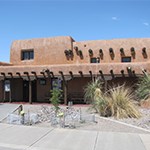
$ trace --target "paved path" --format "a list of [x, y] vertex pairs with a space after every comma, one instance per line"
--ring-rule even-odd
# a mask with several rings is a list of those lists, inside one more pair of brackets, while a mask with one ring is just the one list
[[150, 150], [150, 135], [148, 134], [139, 134], [108, 132], [95, 131], [79, 130], [74, 129], [50, 128], [38, 127], [24, 126], [14, 125], [2, 124], [1, 122], [0, 127], [0, 150], [84, 150], [137, 150]]
[[15, 104], [10, 104], [0, 103], [0, 122], [5, 118], [6, 118], [8, 114], [14, 111], [19, 105]]

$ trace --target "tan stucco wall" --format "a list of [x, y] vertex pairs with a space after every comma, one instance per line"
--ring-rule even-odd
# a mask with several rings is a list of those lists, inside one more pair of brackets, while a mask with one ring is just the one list
[[[102, 49], [103, 51], [103, 59], [100, 59], [100, 63], [110, 63], [121, 62], [120, 48], [123, 48], [125, 53], [125, 56], [131, 56], [131, 47], [134, 47], [135, 49], [135, 58], [132, 57], [132, 62], [145, 62], [149, 61], [150, 53], [150, 38], [141, 38], [137, 39], [123, 39], [105, 40], [86, 41], [80, 42], [73, 42], [73, 47], [77, 46], [79, 50], [82, 50], [84, 58], [84, 60], [76, 60], [76, 63], [81, 62], [85, 63], [89, 63], [90, 61], [90, 59], [88, 51], [90, 49], [94, 50], [93, 51], [93, 57], [99, 57], [99, 49]], [[115, 56], [113, 60], [111, 59], [109, 51], [109, 48], [113, 48], [113, 49]], [[145, 47], [146, 47], [146, 49], [148, 57], [146, 58], [143, 57], [142, 52], [142, 48]]]
[[51, 83], [50, 79], [46, 79], [46, 85], [40, 85], [39, 79], [40, 80], [39, 78], [37, 81], [37, 101], [42, 102], [40, 101], [44, 101], [47, 102], [45, 101], [49, 102], [48, 97], [49, 99], [50, 93]]
[[[12, 43], [10, 55], [10, 62], [14, 64], [15, 65], [42, 65], [57, 64], [66, 63], [68, 62], [66, 59], [64, 52], [65, 49], [72, 49], [72, 43], [73, 39], [72, 38], [68, 36], [69, 37], [61, 37], [47, 38], [39, 39], [25, 40], [21, 40], [15, 41]], [[21, 60], [21, 51], [27, 49], [34, 49], [34, 59], [32, 60]]]
[[[134, 47], [135, 51], [135, 58], [132, 57], [132, 62], [145, 62], [149, 61], [150, 53], [150, 38], [127, 39], [102, 40], [99, 40], [75, 42], [71, 37], [67, 36], [63, 37], [59, 37], [47, 38], [40, 39], [22, 40], [18, 40], [13, 42], [11, 47], [10, 58], [10, 62], [15, 65], [47, 65], [68, 64], [73, 64], [90, 63], [90, 58], [88, 50], [92, 49], [94, 55], [91, 57], [100, 57], [99, 54], [99, 49], [103, 49], [103, 59], [100, 59], [100, 63], [112, 63], [121, 62], [120, 48], [124, 48], [125, 56], [131, 56], [131, 47]], [[26, 49], [34, 49], [34, 59], [32, 60], [21, 60], [21, 51]], [[67, 59], [65, 54], [64, 51], [69, 49], [73, 51], [73, 57], [69, 59]], [[83, 59], [81, 59], [74, 48], [76, 45], [80, 51], [81, 50], [83, 54]], [[143, 47], [146, 47], [147, 56], [149, 56], [147, 58], [143, 58], [142, 51]], [[112, 48], [114, 52], [114, 59], [111, 59], [109, 51], [109, 48]]]

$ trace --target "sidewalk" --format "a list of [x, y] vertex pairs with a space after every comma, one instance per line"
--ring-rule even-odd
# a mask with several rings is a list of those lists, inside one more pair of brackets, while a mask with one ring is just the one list
[[8, 113], [9, 113], [13, 112], [17, 107], [18, 109], [19, 104], [12, 104], [4, 103], [0, 103], [0, 122], [5, 118], [7, 117]]
[[4, 124], [0, 123], [0, 150], [84, 150], [137, 150], [150, 150], [150, 135], [148, 134], [139, 134], [108, 132], [81, 130], [72, 129], [52, 128], [37, 127], [25, 126], [14, 125]]

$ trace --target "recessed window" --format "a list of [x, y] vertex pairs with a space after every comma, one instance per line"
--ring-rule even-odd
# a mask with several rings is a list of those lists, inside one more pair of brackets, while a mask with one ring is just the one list
[[99, 58], [93, 57], [95, 58], [91, 58], [90, 61], [92, 63], [99, 63], [100, 62], [100, 58]]
[[34, 50], [32, 49], [28, 49], [30, 50], [22, 50], [21, 54], [22, 53], [21, 55], [22, 57], [22, 60], [27, 60], [34, 59]]
[[131, 57], [122, 57], [121, 60], [121, 62], [126, 62], [124, 63], [128, 62], [131, 62]]
[[46, 85], [46, 80], [44, 79], [40, 79], [39, 81], [40, 85]]

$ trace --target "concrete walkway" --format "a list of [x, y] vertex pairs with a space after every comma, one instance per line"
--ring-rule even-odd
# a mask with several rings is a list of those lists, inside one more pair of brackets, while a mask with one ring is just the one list
[[12, 104], [4, 103], [0, 103], [0, 122], [5, 118], [6, 118], [8, 114], [12, 112], [17, 108], [18, 108], [19, 105], [17, 104]]
[[52, 128], [37, 127], [25, 126], [14, 125], [4, 124], [0, 123], [0, 150], [150, 150], [150, 134], [138, 134], [124, 133], [108, 132], [81, 130], [72, 129]]

